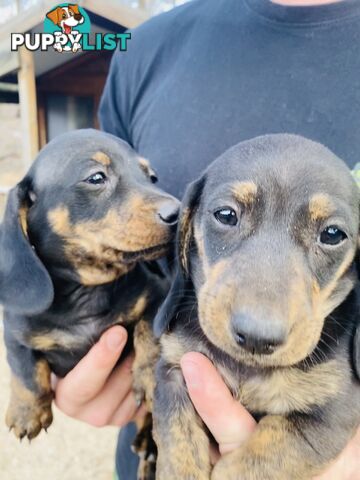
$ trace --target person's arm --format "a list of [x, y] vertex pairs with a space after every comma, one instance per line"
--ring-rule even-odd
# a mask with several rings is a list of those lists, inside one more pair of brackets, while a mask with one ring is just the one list
[[[187, 354], [182, 358], [181, 365], [183, 373], [191, 399], [198, 413], [213, 435], [218, 445], [218, 451], [212, 456], [214, 463], [221, 455], [225, 455], [240, 446], [252, 433], [256, 428], [256, 422], [241, 404], [233, 398], [230, 392], [212, 363], [203, 354], [193, 352]], [[313, 480], [360, 480], [360, 426], [357, 433], [336, 461], [328, 468], [326, 472]]]

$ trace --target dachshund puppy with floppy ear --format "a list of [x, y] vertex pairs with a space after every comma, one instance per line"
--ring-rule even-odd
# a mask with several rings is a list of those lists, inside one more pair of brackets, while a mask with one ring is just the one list
[[81, 130], [57, 137], [41, 151], [26, 176], [10, 193], [3, 223], [0, 227], [0, 301], [4, 306], [5, 343], [12, 373], [10, 402], [6, 417], [7, 424], [20, 439], [25, 436], [32, 439], [52, 422], [51, 403], [50, 370], [59, 376], [66, 375], [110, 326], [120, 324], [128, 330], [129, 338], [126, 354], [135, 347], [134, 374], [134, 390], [139, 402], [145, 399], [150, 410], [154, 385], [154, 366], [158, 353], [158, 346], [152, 334], [152, 320], [169, 287], [169, 282], [154, 261], [171, 250], [179, 206], [176, 199], [155, 187], [156, 177], [148, 162], [139, 156], [124, 142], [111, 135], [93, 130]]
[[[166, 300], [155, 318], [155, 333], [161, 337], [162, 353], [157, 366], [154, 405], [154, 435], [158, 448], [157, 479], [162, 480], [308, 480], [320, 473], [343, 449], [360, 424], [360, 370], [359, 281], [355, 266], [358, 252], [360, 192], [345, 164], [322, 145], [295, 135], [268, 135], [238, 144], [210, 165], [201, 178], [190, 186], [184, 199], [178, 229], [177, 255], [178, 271]], [[256, 431], [244, 445], [222, 457], [212, 469], [209, 454], [209, 434], [190, 401], [180, 367], [181, 357], [190, 350], [206, 354], [218, 369], [235, 398], [247, 408], [259, 422]]]

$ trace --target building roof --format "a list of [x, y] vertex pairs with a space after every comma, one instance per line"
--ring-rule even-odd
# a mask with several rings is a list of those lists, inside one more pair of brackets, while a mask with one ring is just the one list
[[[53, 8], [55, 3], [54, 0], [25, 0], [17, 1], [7, 0], [0, 8], [0, 21], [1, 25], [0, 32], [0, 77], [19, 69], [19, 63], [18, 52], [11, 52], [11, 33], [22, 33], [30, 31], [41, 31], [45, 13]], [[89, 12], [126, 28], [132, 28], [143, 22], [151, 16], [151, 12], [141, 7], [133, 8], [123, 0], [106, 0], [106, 2], [99, 0], [79, 0], [77, 3]], [[35, 66], [36, 74], [40, 74], [65, 62], [71, 59], [66, 54], [54, 55], [54, 52], [42, 52], [40, 56], [35, 54]], [[107, 31], [98, 26], [97, 31]], [[16, 6], [21, 8], [17, 11]], [[140, 3], [145, 4], [144, 0]]]

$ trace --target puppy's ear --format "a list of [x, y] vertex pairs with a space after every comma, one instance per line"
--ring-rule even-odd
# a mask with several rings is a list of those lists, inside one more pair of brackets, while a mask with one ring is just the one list
[[188, 277], [190, 273], [189, 269], [190, 265], [189, 259], [190, 255], [190, 249], [193, 239], [193, 220], [199, 205], [205, 182], [206, 177], [204, 176], [189, 185], [182, 203], [182, 208], [180, 213], [180, 217], [178, 231], [178, 256], [180, 265], [184, 275]]
[[160, 337], [163, 332], [169, 327], [171, 322], [178, 312], [182, 304], [184, 295], [188, 292], [188, 288], [193, 288], [190, 276], [190, 250], [193, 239], [193, 222], [195, 214], [199, 205], [205, 182], [205, 175], [201, 178], [189, 185], [184, 197], [181, 208], [177, 234], [177, 249], [176, 253], [177, 267], [173, 281], [168, 294], [164, 302], [160, 308], [154, 320], [154, 333], [156, 337]]
[[25, 180], [10, 191], [3, 222], [0, 228], [0, 302], [6, 310], [22, 314], [31, 315], [43, 312], [51, 305], [54, 293], [50, 276], [29, 242], [27, 234], [27, 212], [31, 201], [29, 195], [28, 182]]
[[77, 4], [69, 4], [68, 7], [69, 8], [76, 14], [77, 14], [81, 13], [79, 12], [79, 8]]
[[55, 25], [58, 25], [59, 21], [59, 10], [62, 10], [58, 7], [57, 7], [46, 14], [46, 17], [52, 21]]

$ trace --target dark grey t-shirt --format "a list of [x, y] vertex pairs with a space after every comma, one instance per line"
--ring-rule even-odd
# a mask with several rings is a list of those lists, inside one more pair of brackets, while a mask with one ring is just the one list
[[[159, 175], [161, 187], [175, 195], [181, 197], [188, 182], [196, 178], [208, 164], [226, 149], [239, 141], [267, 133], [287, 132], [300, 134], [324, 143], [353, 167], [360, 158], [360, 0], [349, 0], [317, 7], [286, 7], [272, 3], [268, 0], [195, 0], [170, 12], [154, 18], [133, 31], [127, 52], [114, 55], [99, 114], [102, 128], [126, 140], [141, 154], [149, 159]], [[129, 429], [123, 429], [124, 440], [119, 445], [117, 457], [118, 470], [124, 480], [135, 479], [135, 460], [125, 448]]]
[[195, 0], [170, 12], [154, 18], [133, 31], [127, 52], [115, 53], [100, 109], [100, 121], [103, 129], [125, 139], [141, 154], [150, 159], [160, 177], [160, 186], [180, 197], [187, 183], [197, 177], [207, 165], [227, 148], [238, 142], [261, 134], [283, 132], [297, 133], [322, 142], [352, 166], [360, 160], [360, 0], [350, 0], [317, 7], [284, 7], [266, 0]]

